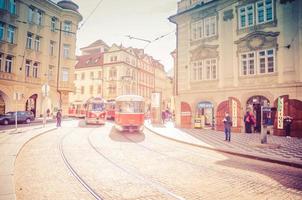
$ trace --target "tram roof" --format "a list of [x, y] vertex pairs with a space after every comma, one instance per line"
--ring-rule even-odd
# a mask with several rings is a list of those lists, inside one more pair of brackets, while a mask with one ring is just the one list
[[142, 96], [136, 95], [120, 95], [122, 96], [118, 96], [116, 99], [116, 101], [144, 101], [144, 98]]

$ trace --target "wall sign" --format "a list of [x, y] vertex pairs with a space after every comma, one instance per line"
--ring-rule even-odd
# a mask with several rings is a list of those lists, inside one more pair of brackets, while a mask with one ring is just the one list
[[283, 116], [284, 112], [283, 114], [284, 110], [284, 99], [280, 97], [278, 97], [278, 108], [277, 106], [278, 118], [277, 125], [278, 129], [283, 129]]
[[237, 127], [237, 120], [238, 116], [237, 103], [235, 100], [232, 100], [232, 125], [233, 127]]

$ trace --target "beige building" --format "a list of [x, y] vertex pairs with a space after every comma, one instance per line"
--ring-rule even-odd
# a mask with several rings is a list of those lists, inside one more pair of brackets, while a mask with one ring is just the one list
[[103, 96], [103, 72], [104, 74], [103, 67], [104, 51], [107, 51], [109, 47], [101, 40], [98, 40], [90, 45], [81, 49], [82, 55], [77, 57], [77, 64], [75, 65], [74, 84], [75, 88], [73, 93], [70, 94], [69, 102], [74, 105], [81, 104], [85, 103], [88, 99], [92, 97]]
[[163, 102], [167, 102], [165, 98], [170, 98], [172, 93], [167, 91], [167, 84], [172, 85], [167, 77], [162, 64], [155, 60], [150, 56], [144, 53], [144, 50], [130, 47], [127, 48], [121, 45], [114, 44], [110, 47], [101, 40], [98, 40], [86, 47], [82, 48], [82, 56], [78, 56], [78, 62], [75, 68], [75, 94], [70, 96], [70, 104], [85, 103], [90, 97], [102, 96], [107, 100], [115, 99], [118, 96], [125, 94], [135, 94], [143, 96], [146, 100], [146, 109], [151, 104], [151, 93], [155, 91], [161, 92], [164, 95]]
[[[78, 6], [71, 1], [60, 1], [56, 4], [49, 0], [26, 0], [20, 1], [2, 0], [0, 3], [0, 113], [18, 110], [31, 110], [38, 116], [43, 113], [44, 108], [49, 109], [53, 112], [61, 107], [66, 114], [68, 103], [68, 93], [73, 90], [73, 70], [75, 62], [76, 36], [78, 25], [82, 18], [78, 11]], [[46, 88], [49, 97], [44, 97], [42, 91], [42, 84], [47, 84], [51, 87]]]
[[293, 117], [292, 131], [291, 135], [302, 137], [302, 32], [302, 1], [298, 0], [183, 0], [178, 3], [178, 13], [170, 17], [170, 21], [177, 25], [177, 42], [175, 70], [176, 116], [177, 124], [181, 126], [192, 127], [195, 118], [201, 118], [204, 127], [215, 128], [219, 131], [223, 129], [222, 119], [226, 111], [230, 113], [233, 119], [233, 132], [244, 131], [243, 116], [248, 109], [256, 116], [256, 132], [261, 130], [261, 106], [267, 106], [274, 107], [273, 112], [267, 114], [266, 118], [274, 123], [274, 134], [284, 135], [284, 116], [289, 115]]

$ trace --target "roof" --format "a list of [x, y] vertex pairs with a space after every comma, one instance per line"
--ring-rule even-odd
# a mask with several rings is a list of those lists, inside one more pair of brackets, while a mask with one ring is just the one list
[[75, 66], [75, 69], [85, 68], [92, 67], [103, 66], [104, 61], [104, 57], [103, 53], [94, 53], [96, 54], [86, 55], [78, 56], [77, 59], [78, 62], [77, 63]]
[[84, 47], [80, 48], [80, 50], [88, 48], [91, 48], [101, 46], [105, 46], [109, 48], [109, 46], [102, 40], [98, 40], [92, 43], [86, 47]]
[[116, 99], [116, 101], [144, 101], [144, 98], [142, 96], [134, 95], [120, 95], [122, 96], [118, 96]]

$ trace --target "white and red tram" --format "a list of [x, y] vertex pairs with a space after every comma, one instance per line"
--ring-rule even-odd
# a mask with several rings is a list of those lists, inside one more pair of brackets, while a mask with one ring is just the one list
[[115, 128], [120, 131], [127, 131], [132, 132], [137, 131], [141, 132], [143, 130], [144, 124], [144, 102], [145, 102], [143, 97], [136, 95], [123, 95], [118, 97], [117, 96], [115, 103], [116, 103], [115, 110]]
[[105, 124], [106, 118], [106, 114], [105, 103], [104, 99], [100, 97], [95, 97], [97, 98], [92, 98], [87, 101], [86, 106], [86, 113], [85, 120], [86, 124]]

